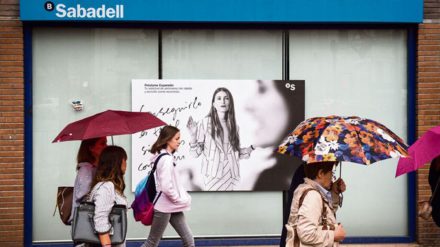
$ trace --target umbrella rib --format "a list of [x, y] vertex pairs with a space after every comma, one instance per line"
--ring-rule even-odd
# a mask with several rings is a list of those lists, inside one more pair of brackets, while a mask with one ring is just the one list
[[354, 130], [354, 127], [350, 125], [346, 125], [350, 128], [350, 132], [353, 131], [354, 131], [355, 134], [360, 146], [365, 158], [366, 158], [366, 156], [362, 143], [361, 139], [360, 139], [358, 131], [357, 132], [355, 128]]

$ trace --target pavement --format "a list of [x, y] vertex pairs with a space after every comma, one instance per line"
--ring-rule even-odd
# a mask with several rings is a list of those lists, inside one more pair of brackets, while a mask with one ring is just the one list
[[[341, 244], [340, 247], [420, 247], [420, 245], [416, 244]], [[245, 246], [248, 247], [279, 247], [279, 245], [268, 245], [264, 246], [258, 245], [260, 246]], [[241, 246], [228, 246], [231, 247], [243, 247]], [[225, 247], [223, 246], [216, 246], [219, 247]]]

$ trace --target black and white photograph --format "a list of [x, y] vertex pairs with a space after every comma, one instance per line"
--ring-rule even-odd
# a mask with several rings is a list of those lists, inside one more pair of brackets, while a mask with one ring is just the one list
[[[296, 125], [304, 120], [305, 108], [305, 81], [259, 80], [162, 80], [132, 79], [132, 111], [150, 112], [168, 124], [179, 128], [181, 133], [181, 146], [174, 156], [178, 164], [179, 178], [188, 191], [276, 191], [287, 190], [295, 170], [300, 164], [299, 160], [275, 152], [276, 148]], [[151, 154], [149, 150], [159, 134], [160, 127], [135, 134], [132, 138], [132, 191], [136, 185], [151, 169]]]

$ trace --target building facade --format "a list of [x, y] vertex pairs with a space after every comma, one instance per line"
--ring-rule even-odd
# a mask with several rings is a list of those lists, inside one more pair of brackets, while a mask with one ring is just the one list
[[[70, 184], [75, 171], [64, 180], [60, 170], [45, 157], [51, 152], [66, 156], [67, 163], [74, 163], [74, 154], [63, 153], [63, 149], [73, 149], [77, 146], [51, 146], [47, 139], [67, 123], [53, 117], [75, 120], [67, 101], [81, 97], [90, 110], [87, 114], [108, 108], [129, 108], [129, 87], [120, 81], [137, 78], [152, 79], [303, 79], [311, 85], [306, 91], [306, 117], [332, 112], [330, 107], [339, 106], [344, 114], [358, 112], [346, 105], [355, 102], [361, 95], [352, 91], [353, 97], [326, 97], [326, 92], [333, 90], [353, 90], [378, 93], [374, 97], [390, 98], [378, 104], [391, 104], [381, 109], [384, 113], [375, 115], [376, 105], [359, 109], [360, 114], [382, 119], [410, 142], [433, 126], [440, 124], [439, 100], [440, 96], [438, 68], [440, 63], [440, 14], [438, 3], [425, 1], [423, 23], [418, 25], [416, 21], [399, 21], [383, 18], [372, 24], [341, 14], [345, 18], [334, 24], [329, 16], [327, 20], [319, 20], [319, 14], [315, 15], [315, 20], [274, 20], [269, 17], [260, 26], [248, 20], [236, 21], [234, 25], [223, 23], [211, 16], [195, 15], [200, 20], [189, 24], [175, 19], [186, 17], [173, 12], [175, 18], [163, 11], [151, 22], [91, 22], [87, 23], [49, 20], [28, 13], [33, 10], [27, 6], [20, 19], [18, 1], [0, 1], [0, 155], [1, 159], [0, 186], [0, 238], [1, 246], [44, 246], [50, 242], [68, 243], [68, 229], [51, 216], [55, 197], [56, 185]], [[281, 221], [282, 208], [281, 191], [266, 194], [241, 192], [227, 195], [194, 194], [197, 203], [212, 206], [209, 201], [222, 202], [234, 209], [239, 198], [244, 201], [243, 208], [250, 213], [244, 219], [254, 218], [248, 223], [255, 225], [262, 222], [265, 227], [242, 230], [245, 226], [214, 228], [206, 232], [205, 208], [197, 205], [192, 215], [195, 234], [199, 242], [206, 245], [251, 244], [276, 244]], [[388, 242], [399, 243], [415, 241], [424, 246], [435, 246], [439, 244], [439, 229], [431, 222], [420, 221], [415, 215], [416, 201], [429, 198], [426, 167], [408, 178], [386, 186], [393, 186], [390, 193], [400, 193], [402, 202], [408, 201], [408, 205], [396, 209], [392, 217], [404, 219], [394, 224], [381, 226], [396, 229], [381, 236], [382, 228], [374, 225], [374, 215], [389, 213], [385, 207], [365, 216], [373, 220], [365, 222], [365, 227], [351, 226], [352, 234], [348, 241], [355, 243]], [[265, 217], [251, 217], [263, 213], [258, 207], [250, 209], [245, 206], [259, 201], [268, 197], [274, 202], [267, 204], [274, 210]], [[129, 240], [136, 241], [143, 237], [147, 229], [130, 229]], [[224, 226], [231, 221], [226, 214], [219, 213], [213, 220]], [[386, 198], [390, 195], [365, 190], [365, 198]], [[320, 74], [336, 76], [327, 80], [335, 86], [324, 86]], [[358, 212], [350, 212], [341, 217], [349, 223]], [[314, 103], [313, 97], [321, 98], [320, 104]], [[233, 13], [219, 18], [234, 18]], [[127, 139], [120, 139], [118, 143], [126, 144]], [[172, 232], [166, 232], [169, 237], [175, 236]], [[160, 21], [167, 20], [173, 23], [165, 24]], [[65, 99], [55, 95], [69, 95]], [[122, 17], [120, 8], [119, 13], [115, 18]], [[244, 15], [243, 19], [256, 17]], [[214, 235], [210, 231], [221, 232]]]

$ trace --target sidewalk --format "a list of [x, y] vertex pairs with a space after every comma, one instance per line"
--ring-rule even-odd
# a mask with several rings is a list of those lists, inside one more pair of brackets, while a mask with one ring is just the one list
[[[340, 247], [419, 247], [419, 245], [417, 244], [341, 244]], [[248, 247], [280, 247], [277, 245], [263, 246], [259, 245], [261, 246], [245, 246]], [[228, 246], [231, 247], [241, 247], [239, 246]], [[224, 246], [216, 246], [219, 247], [226, 247]]]

